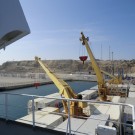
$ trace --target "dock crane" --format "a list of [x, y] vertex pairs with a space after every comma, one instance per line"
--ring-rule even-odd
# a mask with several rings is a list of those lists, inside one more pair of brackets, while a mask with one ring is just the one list
[[[71, 87], [64, 81], [61, 79], [50, 70], [46, 64], [42, 62], [40, 58], [36, 57], [35, 56], [35, 61], [37, 61], [40, 65], [42, 68], [46, 73], [49, 77], [54, 83], [59, 90], [59, 92], [64, 98], [75, 99], [82, 99], [82, 95], [80, 94], [75, 94]], [[87, 105], [87, 104], [83, 102], [77, 102], [71, 101], [70, 104], [70, 112], [71, 116], [84, 116], [83, 112], [83, 108], [88, 106]], [[68, 109], [67, 102], [64, 100], [62, 101], [64, 109], [66, 114], [68, 113]]]
[[90, 48], [88, 42], [89, 38], [88, 37], [86, 38], [83, 33], [84, 32], [81, 32], [81, 36], [80, 41], [82, 41], [82, 45], [85, 45], [86, 48], [89, 56], [91, 60], [92, 66], [95, 72], [97, 77], [98, 89], [98, 93], [101, 100], [106, 101], [107, 99], [107, 87], [102, 74], [98, 65]]
[[[116, 87], [116, 85], [121, 84], [122, 84], [122, 79], [116, 77], [102, 70], [101, 71], [98, 65], [90, 48], [88, 42], [89, 38], [88, 37], [86, 38], [83, 33], [84, 32], [81, 32], [82, 38], [81, 36], [80, 40], [82, 43], [83, 46], [84, 44], [91, 60], [92, 66], [96, 74], [97, 78], [98, 87], [99, 91], [98, 89], [99, 96], [101, 100], [106, 101], [107, 99], [107, 95], [115, 95], [119, 96], [118, 95], [123, 97], [127, 96], [129, 87], [127, 85], [122, 91], [121, 87], [119, 91], [118, 87]], [[104, 79], [103, 76], [103, 74], [102, 73], [109, 75], [112, 79], [107, 82], [109, 83], [107, 84]], [[114, 84], [112, 85], [114, 86], [109, 85], [108, 84]]]
[[112, 84], [122, 84], [122, 77], [121, 76], [119, 77], [113, 75], [103, 70], [101, 70], [101, 74], [102, 73], [106, 75], [107, 75], [113, 79], [107, 81], [107, 83]]

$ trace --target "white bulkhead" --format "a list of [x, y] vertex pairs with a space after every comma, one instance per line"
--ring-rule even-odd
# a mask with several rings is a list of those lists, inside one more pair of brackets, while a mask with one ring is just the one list
[[21, 38], [30, 33], [30, 30], [25, 17], [21, 6], [19, 0], [0, 0], [0, 49], [4, 48], [8, 45], [12, 43]]

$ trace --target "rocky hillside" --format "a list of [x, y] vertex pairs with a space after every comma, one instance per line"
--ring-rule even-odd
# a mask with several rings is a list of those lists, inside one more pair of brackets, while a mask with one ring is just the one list
[[[81, 61], [77, 60], [46, 60], [42, 61], [44, 62], [48, 65], [50, 69], [59, 73], [66, 73], [81, 72], [94, 73], [92, 69], [90, 61], [87, 61], [83, 64]], [[1, 65], [0, 68], [0, 72], [3, 73], [18, 73], [35, 72], [43, 72], [43, 71], [39, 65], [39, 64], [34, 61], [9, 61], [11, 62], [6, 62]], [[101, 69], [111, 72], [112, 72], [113, 66], [115, 74], [118, 70], [119, 69], [123, 68], [124, 72], [127, 73], [135, 73], [135, 60], [121, 60], [113, 61], [113, 63], [110, 61], [103, 61], [97, 60], [97, 62]]]

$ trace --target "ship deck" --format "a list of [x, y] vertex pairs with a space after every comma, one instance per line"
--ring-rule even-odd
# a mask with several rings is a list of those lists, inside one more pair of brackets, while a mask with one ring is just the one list
[[55, 131], [39, 127], [34, 127], [34, 128], [30, 125], [28, 125], [21, 123], [9, 120], [7, 121], [4, 119], [0, 119], [0, 133], [3, 135], [9, 135], [10, 133], [14, 135], [46, 135], [44, 134], [51, 135], [55, 135], [53, 134], [58, 135], [65, 135], [65, 133], [59, 131]]
[[[4, 117], [0, 118], [0, 130], [3, 135], [8, 135], [10, 132], [15, 135], [22, 135], [26, 134], [33, 135], [40, 135], [45, 134], [49, 135], [60, 134], [65, 134], [68, 130], [69, 134], [71, 129], [71, 133], [80, 134], [87, 134], [91, 131], [88, 130], [91, 128], [86, 128], [86, 123], [88, 127], [90, 124], [93, 132], [93, 135], [99, 123], [104, 123], [103, 126], [106, 126], [106, 123], [110, 122], [110, 120], [119, 124], [119, 125], [126, 124], [121, 118], [126, 114], [129, 114], [133, 116], [129, 117], [131, 116], [127, 117], [133, 122], [132, 126], [133, 130], [132, 129], [133, 135], [135, 135], [135, 104], [135, 100], [132, 93], [134, 93], [135, 91], [135, 86], [131, 84], [129, 92], [129, 97], [122, 100], [124, 102], [119, 102], [119, 97], [115, 96], [115, 101], [113, 102], [101, 102], [87, 99], [88, 97], [92, 97], [91, 93], [87, 90], [82, 93], [84, 98], [84, 101], [88, 102], [90, 105], [90, 110], [92, 113], [88, 119], [87, 120], [81, 119], [80, 118], [80, 122], [75, 122], [76, 120], [72, 118], [69, 119], [71, 123], [67, 123], [69, 122], [67, 118], [67, 122], [60, 123], [61, 119], [61, 117], [57, 118], [56, 117], [54, 118], [58, 120], [51, 123], [49, 119], [49, 124], [53, 124], [50, 126], [54, 126], [53, 129], [48, 128], [48, 126], [44, 126], [43, 119], [39, 118], [37, 121], [36, 116], [37, 112], [31, 113], [31, 115], [29, 119], [24, 120], [24, 122], [22, 122], [23, 117], [17, 120], [15, 120], [10, 119], [6, 113], [7, 109], [10, 106], [4, 104], [5, 108], [5, 112]], [[61, 114], [55, 114], [56, 112], [47, 113], [43, 114], [45, 112], [41, 112], [37, 114], [39, 115], [43, 115], [44, 118], [48, 116], [53, 115], [53, 113], [58, 116], [58, 115], [61, 116]], [[55, 99], [54, 97], [51, 97], [35, 96], [39, 98]], [[94, 90], [90, 92], [94, 93], [96, 89], [97, 91], [97, 86], [90, 88]], [[29, 95], [23, 94], [20, 96], [29, 96], [33, 97], [35, 95]], [[123, 134], [122, 128], [120, 128], [120, 135]], [[124, 115], [121, 115], [120, 111], [124, 111]], [[96, 117], [98, 116], [96, 115], [101, 116], [101, 120]], [[118, 110], [122, 107], [123, 105], [123, 110]], [[57, 97], [56, 99], [60, 100], [63, 100]], [[62, 128], [64, 128], [62, 130], [58, 130]], [[11, 94], [9, 93], [5, 93], [5, 94]], [[21, 95], [17, 94], [15, 94], [19, 96]], [[7, 101], [6, 97], [5, 95], [5, 101], [6, 99]], [[76, 132], [73, 131], [74, 128]], [[131, 126], [130, 124], [127, 126]], [[20, 120], [22, 121], [18, 121], [18, 120]], [[95, 124], [95, 125], [92, 124], [96, 123]], [[79, 126], [77, 125], [80, 124]]]

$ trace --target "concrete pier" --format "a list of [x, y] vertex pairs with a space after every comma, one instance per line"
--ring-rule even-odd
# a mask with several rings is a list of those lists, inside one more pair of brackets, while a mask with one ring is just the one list
[[[25, 76], [21, 77], [23, 76], [12, 76], [9, 74], [10, 75], [2, 76], [0, 74], [0, 91], [5, 91], [10, 90], [23, 88], [30, 87], [34, 87], [34, 84], [38, 82], [39, 84], [40, 82], [40, 85], [50, 84], [53, 83], [48, 77], [42, 78], [32, 78]], [[73, 74], [58, 74], [58, 76], [64, 80], [69, 81], [96, 81], [96, 80], [95, 76], [91, 75], [74, 74]]]

